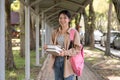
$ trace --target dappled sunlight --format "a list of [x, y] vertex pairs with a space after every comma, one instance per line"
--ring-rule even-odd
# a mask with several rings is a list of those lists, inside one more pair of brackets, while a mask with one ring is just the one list
[[119, 65], [114, 65], [110, 64], [112, 65], [100, 64], [101, 65], [97, 65], [101, 67], [100, 69], [104, 69], [115, 70], [119, 70], [120, 69], [120, 65], [118, 66]]
[[10, 71], [7, 76], [8, 76], [8, 79], [6, 80], [16, 80], [18, 76], [16, 72], [14, 71]]
[[108, 76], [108, 79], [111, 80], [120, 80], [120, 76]]
[[20, 47], [12, 47], [12, 50], [20, 50]]
[[88, 58], [90, 59], [86, 59], [90, 61], [95, 60], [92, 58]]
[[104, 52], [103, 52], [99, 50], [95, 50], [97, 49], [93, 50], [92, 50], [88, 48], [86, 49], [85, 50], [85, 61], [89, 63], [90, 63], [91, 67], [100, 75], [104, 77], [103, 78], [107, 79], [106, 80], [110, 79], [108, 80], [120, 80], [120, 60], [119, 59], [114, 57], [115, 58], [108, 56], [104, 56]]
[[20, 39], [12, 39], [12, 47], [20, 47]]
[[119, 60], [115, 60], [111, 59], [113, 60], [108, 60], [106, 64], [114, 64], [119, 63], [119, 65], [120, 65], [119, 61], [120, 62]]
[[98, 66], [102, 67], [100, 68], [103, 69], [116, 70], [120, 70], [120, 61], [119, 60], [115, 60], [111, 59], [113, 60], [106, 60], [103, 62], [97, 65]]
[[[85, 57], [94, 57], [99, 58], [105, 56], [103, 55], [99, 55], [97, 54], [101, 54], [101, 52], [95, 52], [95, 53], [91, 51], [87, 50], [85, 50]], [[88, 53], [89, 53], [89, 54], [88, 55]], [[93, 55], [93, 53], [94, 53], [94, 54]]]

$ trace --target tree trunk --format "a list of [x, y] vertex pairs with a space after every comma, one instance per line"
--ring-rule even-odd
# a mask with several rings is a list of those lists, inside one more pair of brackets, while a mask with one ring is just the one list
[[89, 44], [89, 40], [90, 40], [88, 31], [89, 31], [88, 27], [89, 29], [88, 24], [88, 17], [86, 13], [85, 9], [83, 10], [83, 14], [85, 25], [85, 44], [83, 45], [88, 46]]
[[95, 22], [95, 13], [93, 7], [93, 0], [90, 4], [89, 9], [89, 19], [90, 23], [89, 26], [90, 24], [89, 28], [90, 26], [89, 30], [90, 42], [90, 46], [93, 50], [94, 46], [94, 34]]
[[93, 31], [94, 33], [94, 29], [95, 23], [94, 25], [95, 21], [95, 15], [92, 4], [94, 2], [91, 2], [89, 8], [89, 15], [88, 17], [84, 9], [83, 12], [83, 13], [85, 25], [85, 44], [86, 46], [90, 46], [92, 49], [94, 46], [94, 36]]
[[108, 24], [107, 31], [107, 35], [106, 48], [105, 55], [108, 56], [110, 55], [110, 36], [111, 24], [112, 11], [112, 3], [110, 1], [109, 5], [108, 18]]
[[30, 18], [30, 50], [35, 50], [36, 45], [35, 47], [36, 44], [35, 43], [35, 21], [33, 17], [33, 13]]
[[118, 21], [118, 25], [117, 26], [119, 27], [117, 27], [120, 32], [120, 0], [112, 0], [112, 1], [114, 5], [117, 16]]
[[79, 25], [81, 17], [81, 14], [80, 13], [76, 15], [75, 18], [75, 26], [78, 31], [79, 31], [79, 27], [80, 29]]
[[114, 5], [117, 16], [119, 22], [120, 24], [120, 0], [112, 0], [112, 1]]
[[25, 21], [24, 17], [25, 19], [25, 14], [24, 7], [22, 3], [20, 3], [21, 8], [20, 6], [20, 13], [19, 11], [20, 17], [20, 55], [21, 57], [25, 57]]
[[11, 24], [10, 19], [10, 1], [9, 0], [5, 0], [5, 4], [6, 8], [5, 6], [6, 16], [6, 22], [7, 20], [6, 25], [6, 42], [5, 40], [6, 44], [5, 42], [6, 50], [5, 48], [6, 54], [6, 60], [5, 58], [6, 64], [6, 68], [10, 70], [11, 69], [15, 69], [16, 67], [14, 61], [14, 57], [12, 51], [12, 33], [11, 35], [12, 31], [11, 28], [12, 30], [11, 26], [12, 28]]

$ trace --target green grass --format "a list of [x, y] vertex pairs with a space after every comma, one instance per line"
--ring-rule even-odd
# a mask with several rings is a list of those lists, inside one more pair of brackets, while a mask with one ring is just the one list
[[[6, 70], [6, 79], [4, 80], [24, 80], [25, 78], [25, 58], [21, 58], [19, 55], [19, 50], [13, 50], [13, 52], [15, 64], [17, 68], [18, 69], [10, 70]], [[30, 73], [31, 79], [35, 79], [37, 76], [39, 72], [41, 67], [39, 66], [35, 66], [36, 56], [35, 51], [31, 51], [30, 56]], [[42, 64], [44, 61], [46, 57], [46, 55], [44, 58], [40, 58], [40, 63]]]

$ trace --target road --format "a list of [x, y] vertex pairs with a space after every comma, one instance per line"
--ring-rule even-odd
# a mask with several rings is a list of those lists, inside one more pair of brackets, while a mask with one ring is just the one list
[[[110, 48], [111, 52], [111, 54], [115, 56], [120, 57], [120, 50], [115, 50], [117, 49]], [[103, 51], [105, 51], [105, 47], [100, 46], [100, 44], [95, 44], [95, 47]]]

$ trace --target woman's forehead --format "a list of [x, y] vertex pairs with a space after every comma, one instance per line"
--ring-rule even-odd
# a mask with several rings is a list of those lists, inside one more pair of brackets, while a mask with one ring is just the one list
[[60, 17], [67, 17], [67, 15], [62, 13], [61, 15], [60, 13]]

